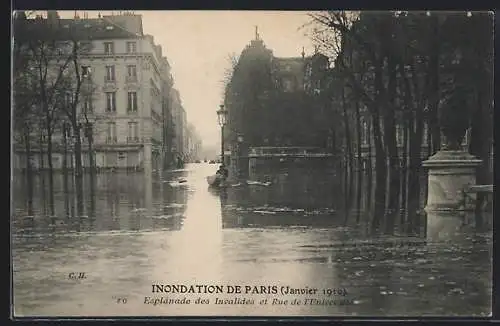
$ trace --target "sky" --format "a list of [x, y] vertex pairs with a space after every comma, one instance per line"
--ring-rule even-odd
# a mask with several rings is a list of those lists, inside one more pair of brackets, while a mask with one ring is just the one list
[[[255, 26], [259, 27], [258, 32], [267, 47], [273, 50], [274, 55], [280, 57], [300, 57], [303, 46], [307, 55], [313, 51], [313, 46], [304, 29], [299, 28], [309, 21], [307, 12], [290, 11], [184, 11], [134, 11], [134, 13], [142, 15], [144, 33], [152, 35], [156, 44], [160, 45], [171, 66], [174, 79], [174, 87], [179, 90], [188, 121], [193, 124], [201, 137], [204, 147], [215, 147], [220, 141], [220, 128], [217, 122], [216, 112], [222, 102], [224, 72], [230, 67], [230, 55], [234, 54], [239, 55], [243, 49], [255, 36]], [[60, 17], [69, 18], [74, 17], [74, 11], [60, 12]], [[99, 12], [87, 11], [89, 18], [97, 16]], [[112, 13], [108, 11], [100, 11], [104, 16]], [[77, 11], [82, 18], [83, 11]]]

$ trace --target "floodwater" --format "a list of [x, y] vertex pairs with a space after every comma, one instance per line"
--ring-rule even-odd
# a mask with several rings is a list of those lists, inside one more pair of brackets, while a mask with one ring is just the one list
[[[50, 216], [47, 200], [47, 181], [35, 180], [34, 216], [27, 216], [25, 186], [21, 176], [14, 178], [12, 229], [13, 299], [15, 316], [323, 316], [489, 316], [491, 308], [492, 233], [466, 232], [451, 243], [430, 243], [421, 237], [373, 236], [364, 228], [346, 224], [344, 215], [334, 202], [323, 199], [340, 197], [337, 186], [323, 189], [324, 197], [319, 200], [320, 194], [308, 196], [296, 189], [284, 195], [280, 203], [278, 186], [239, 184], [222, 193], [208, 189], [205, 177], [215, 172], [218, 166], [202, 163], [189, 165], [183, 170], [170, 171], [161, 177], [155, 173], [149, 176], [142, 173], [107, 173], [96, 176], [94, 196], [85, 189], [84, 212], [80, 217], [75, 212], [74, 190], [63, 191], [61, 174], [55, 177], [55, 216]], [[171, 288], [188, 289], [192, 286], [196, 293], [172, 293]], [[205, 289], [196, 285], [214, 285]]]

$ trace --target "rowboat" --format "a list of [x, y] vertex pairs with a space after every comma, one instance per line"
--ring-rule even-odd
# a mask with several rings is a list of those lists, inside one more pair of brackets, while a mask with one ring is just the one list
[[210, 186], [214, 186], [214, 185], [218, 180], [217, 176], [215, 175], [210, 175], [212, 176], [207, 176], [206, 178], [209, 185]]
[[225, 182], [222, 180], [216, 175], [206, 176], [207, 182], [209, 185], [209, 187], [217, 188], [221, 188], [226, 186]]

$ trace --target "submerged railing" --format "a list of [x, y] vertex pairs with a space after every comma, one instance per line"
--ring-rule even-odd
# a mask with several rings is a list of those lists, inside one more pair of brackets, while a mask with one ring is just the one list
[[249, 157], [332, 157], [334, 154], [326, 152], [326, 149], [317, 147], [251, 147], [249, 150]]

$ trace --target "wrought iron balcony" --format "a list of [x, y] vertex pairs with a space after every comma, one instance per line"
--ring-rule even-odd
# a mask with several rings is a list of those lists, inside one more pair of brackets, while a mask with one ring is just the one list
[[137, 83], [138, 79], [136, 75], [135, 76], [133, 75], [127, 75], [125, 80], [127, 84], [128, 83]]

